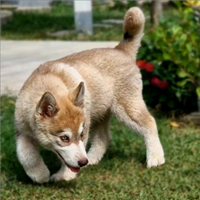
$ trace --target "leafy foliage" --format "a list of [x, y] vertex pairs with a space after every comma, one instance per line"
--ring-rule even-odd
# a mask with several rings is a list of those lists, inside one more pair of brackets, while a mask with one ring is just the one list
[[[138, 59], [144, 59], [153, 63], [154, 65], [154, 70], [150, 73], [144, 70], [142, 71], [144, 82], [144, 95], [148, 105], [155, 106], [159, 104], [164, 108], [169, 109], [176, 109], [180, 108], [188, 111], [197, 110], [197, 94], [200, 98], [200, 60], [199, 19], [198, 13], [195, 13], [191, 7], [184, 7], [181, 3], [176, 1], [178, 12], [175, 16], [171, 17], [172, 16], [165, 17], [160, 20], [160, 25], [153, 30], [150, 30], [147, 34], [142, 43], [142, 47], [139, 52]], [[151, 83], [152, 77], [167, 81], [168, 85], [165, 89], [160, 88]]]

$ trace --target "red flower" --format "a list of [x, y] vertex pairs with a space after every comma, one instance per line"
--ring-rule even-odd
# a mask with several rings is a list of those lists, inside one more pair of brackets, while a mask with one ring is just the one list
[[164, 89], [168, 87], [169, 83], [166, 81], [162, 81], [158, 78], [156, 77], [152, 77], [150, 83], [151, 81], [151, 84], [156, 86], [160, 88], [160, 89]]
[[147, 62], [144, 60], [139, 60], [137, 61], [137, 65], [140, 69], [144, 69], [148, 72], [152, 72], [154, 68], [153, 64], [149, 62]]
[[153, 64], [151, 63], [146, 63], [144, 67], [144, 69], [148, 72], [152, 72], [154, 68]]
[[139, 60], [136, 62], [137, 66], [141, 69], [144, 69], [146, 62], [145, 60]]
[[161, 82], [161, 80], [160, 79], [156, 77], [152, 77], [150, 83], [151, 81], [152, 86], [153, 85], [159, 86]]
[[168, 87], [169, 83], [166, 81], [161, 81], [160, 86], [159, 84], [160, 89], [164, 89]]

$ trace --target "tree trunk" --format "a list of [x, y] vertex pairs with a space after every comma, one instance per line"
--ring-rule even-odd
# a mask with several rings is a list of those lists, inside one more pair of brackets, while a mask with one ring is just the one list
[[151, 23], [152, 27], [154, 27], [158, 25], [159, 23], [159, 18], [161, 17], [162, 13], [162, 1], [160, 0], [153, 0], [151, 3], [150, 15], [151, 17]]

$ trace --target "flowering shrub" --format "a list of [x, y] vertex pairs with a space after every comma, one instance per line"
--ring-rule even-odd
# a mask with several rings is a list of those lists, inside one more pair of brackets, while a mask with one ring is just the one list
[[171, 17], [161, 19], [159, 26], [145, 35], [142, 45], [138, 54], [138, 58], [137, 65], [141, 70], [143, 78], [143, 94], [145, 100], [149, 106], [153, 106], [160, 105], [163, 109], [172, 110], [181, 109], [188, 112], [197, 110], [197, 96], [200, 95], [200, 59], [199, 23], [199, 19], [192, 8], [183, 6], [178, 0], [174, 3], [177, 5], [178, 11], [177, 17], [169, 18]]
[[[160, 89], [164, 89], [168, 87], [169, 83], [167, 81], [163, 81], [158, 78], [159, 77], [153, 76], [150, 81], [151, 84], [156, 86], [160, 88]], [[144, 69], [147, 72], [152, 72], [154, 69], [154, 65], [152, 63], [148, 62], [147, 62], [144, 60], [139, 60], [137, 61], [137, 65], [140, 69]]]

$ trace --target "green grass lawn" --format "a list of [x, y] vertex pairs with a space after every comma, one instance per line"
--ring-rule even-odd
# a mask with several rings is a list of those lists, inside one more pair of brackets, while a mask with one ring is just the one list
[[[15, 98], [5, 96], [1, 96], [1, 200], [34, 200], [38, 199], [43, 200], [61, 200], [65, 199], [76, 200], [113, 200], [117, 199], [122, 200], [153, 200], [158, 199], [189, 200], [200, 199], [200, 194], [199, 190], [200, 180], [199, 146], [200, 142], [200, 130], [189, 125], [179, 129], [171, 129], [168, 119], [159, 115], [156, 117], [161, 140], [166, 154], [166, 164], [157, 168], [147, 169], [145, 165], [145, 147], [141, 138], [123, 125], [113, 118], [111, 126], [111, 132], [113, 137], [108, 150], [102, 161], [97, 166], [89, 166], [81, 170], [77, 178], [69, 182], [50, 183], [42, 185], [34, 184], [26, 175], [22, 167], [16, 158], [14, 124], [13, 118], [15, 102]], [[60, 163], [54, 154], [47, 151], [42, 150], [43, 156], [52, 173], [59, 169]]]

